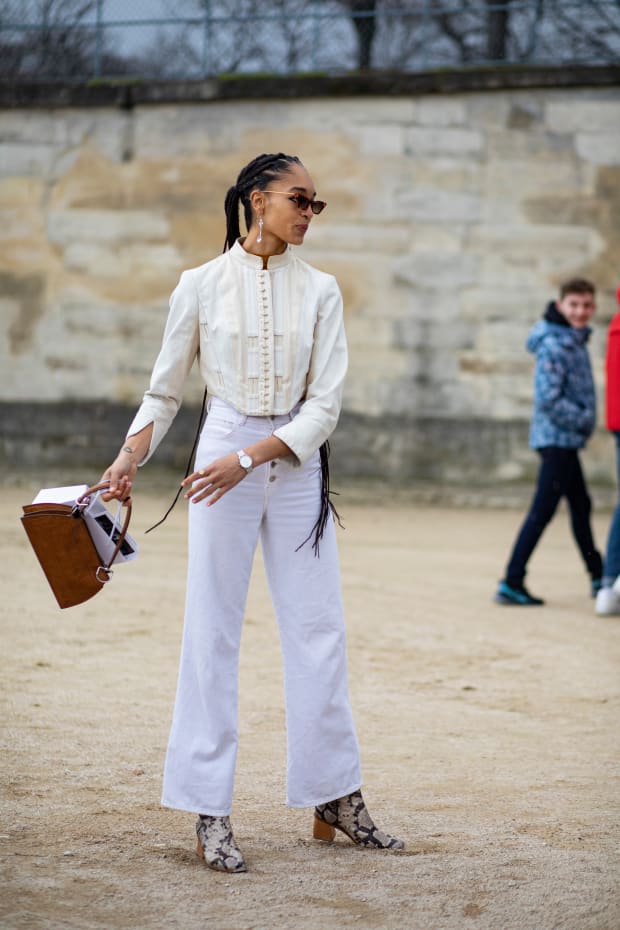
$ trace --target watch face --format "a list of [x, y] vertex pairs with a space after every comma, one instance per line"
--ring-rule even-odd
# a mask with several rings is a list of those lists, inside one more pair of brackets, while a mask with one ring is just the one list
[[248, 454], [242, 453], [239, 457], [240, 464], [247, 469], [252, 467], [253, 463], [251, 458]]

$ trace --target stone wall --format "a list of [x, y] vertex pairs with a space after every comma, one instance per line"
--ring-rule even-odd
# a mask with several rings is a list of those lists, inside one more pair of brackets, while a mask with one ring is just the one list
[[[260, 151], [284, 150], [300, 154], [329, 209], [314, 221], [303, 248], [304, 258], [336, 275], [344, 293], [351, 360], [342, 420], [334, 442], [335, 463], [342, 474], [484, 483], [520, 479], [536, 465], [526, 443], [533, 366], [523, 347], [527, 332], [562, 279], [577, 274], [593, 278], [600, 288], [598, 322], [591, 349], [602, 398], [605, 325], [614, 311], [613, 291], [620, 280], [620, 91], [612, 85], [559, 88], [540, 86], [448, 92], [349, 93], [289, 99], [198, 99], [64, 105], [65, 97], [8, 105], [0, 110], [0, 406], [3, 422], [1, 455], [7, 468], [38, 462], [61, 465], [70, 451], [73, 460], [102, 467], [117, 446], [146, 385], [160, 341], [169, 295], [181, 271], [218, 254], [224, 238], [222, 196], [243, 163]], [[188, 385], [183, 419], [157, 455], [160, 462], [180, 461], [191, 441], [193, 410], [202, 393], [195, 375]], [[613, 480], [612, 447], [601, 428], [587, 455], [592, 477]]]

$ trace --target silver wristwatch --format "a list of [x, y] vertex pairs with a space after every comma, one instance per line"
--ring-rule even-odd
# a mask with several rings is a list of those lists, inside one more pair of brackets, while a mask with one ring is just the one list
[[244, 468], [248, 475], [253, 469], [253, 461], [250, 455], [248, 455], [244, 450], [240, 450], [236, 453], [239, 460], [240, 465]]

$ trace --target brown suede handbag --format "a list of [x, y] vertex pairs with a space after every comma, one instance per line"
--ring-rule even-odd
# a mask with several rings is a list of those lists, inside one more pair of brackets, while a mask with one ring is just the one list
[[108, 487], [107, 481], [88, 488], [73, 504], [61, 503], [37, 503], [24, 506], [21, 519], [26, 533], [60, 607], [65, 608], [82, 603], [97, 594], [110, 579], [112, 574], [111, 566], [124, 546], [131, 516], [131, 501], [124, 506], [126, 511], [123, 526], [112, 536], [115, 546], [110, 558], [104, 560], [98, 552], [83, 514], [90, 503], [90, 496]]

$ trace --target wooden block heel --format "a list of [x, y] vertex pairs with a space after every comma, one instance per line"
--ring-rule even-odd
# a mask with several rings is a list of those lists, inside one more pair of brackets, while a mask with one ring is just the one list
[[321, 820], [315, 816], [313, 826], [313, 838], [325, 841], [333, 841], [335, 837], [335, 828], [331, 825]]
[[197, 857], [204, 860], [204, 850], [201, 842], [199, 838], [197, 845], [196, 852]]

